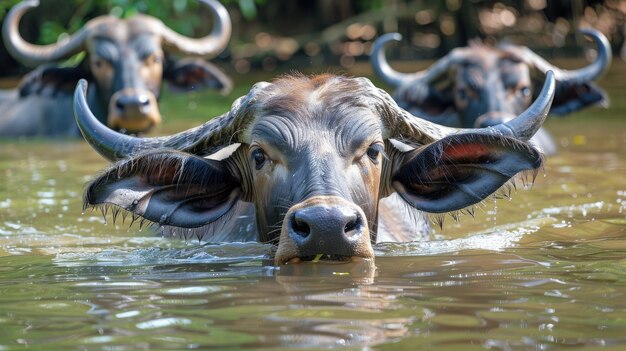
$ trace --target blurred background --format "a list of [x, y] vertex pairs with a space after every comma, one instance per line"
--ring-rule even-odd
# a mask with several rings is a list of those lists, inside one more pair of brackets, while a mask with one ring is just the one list
[[[603, 32], [609, 39], [616, 55], [622, 51], [625, 36], [626, 1], [614, 0], [517, 0], [503, 1], [469, 0], [221, 0], [227, 7], [233, 21], [233, 33], [229, 48], [215, 60], [230, 73], [245, 74], [253, 70], [273, 71], [312, 68], [330, 65], [349, 70], [355, 65], [368, 60], [373, 41], [382, 33], [398, 31], [404, 35], [405, 42], [392, 52], [396, 59], [434, 59], [442, 56], [455, 47], [466, 45], [470, 39], [480, 38], [489, 43], [504, 40], [529, 47], [547, 58], [575, 56], [580, 57], [580, 48], [586, 42], [576, 32], [575, 28], [592, 26]], [[39, 44], [51, 43], [77, 30], [93, 17], [105, 14], [127, 18], [137, 13], [146, 13], [159, 18], [176, 31], [189, 36], [201, 36], [211, 29], [210, 14], [203, 12], [194, 0], [153, 1], [145, 0], [42, 0], [39, 8], [28, 13], [21, 22], [21, 32], [26, 39]], [[19, 76], [28, 71], [11, 57], [2, 46], [0, 50], [0, 77]], [[6, 11], [19, 0], [0, 0], [0, 18], [5, 17]]]

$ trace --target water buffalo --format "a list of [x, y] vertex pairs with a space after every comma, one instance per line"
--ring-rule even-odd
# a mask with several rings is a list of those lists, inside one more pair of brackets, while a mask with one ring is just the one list
[[[444, 213], [462, 210], [490, 196], [521, 171], [536, 171], [542, 164], [542, 154], [527, 142], [540, 127], [549, 110], [555, 87], [554, 75], [549, 72], [537, 100], [517, 117], [505, 123], [480, 129], [457, 129], [438, 125], [415, 117], [399, 107], [386, 92], [373, 86], [368, 79], [326, 75], [307, 77], [298, 75], [281, 78], [271, 83], [257, 83], [248, 94], [235, 101], [230, 111], [198, 127], [171, 136], [151, 138], [142, 138], [120, 134], [104, 126], [93, 116], [85, 99], [86, 81], [81, 81], [75, 92], [75, 109], [77, 122], [86, 140], [105, 158], [117, 162], [86, 186], [84, 200], [85, 207], [114, 207], [114, 218], [121, 209], [168, 228], [196, 228], [196, 236], [213, 241], [210, 226], [237, 219], [243, 204], [254, 205], [259, 242], [277, 243], [276, 264], [310, 259], [320, 254], [329, 259], [368, 258], [374, 256], [371, 243], [377, 240], [379, 200], [396, 193], [401, 197], [400, 207], [417, 212], [410, 218], [419, 218], [419, 213]], [[221, 240], [243, 240], [239, 235], [218, 234]], [[385, 217], [399, 220], [400, 212], [393, 212]], [[400, 239], [409, 240], [413, 237], [408, 231]]]
[[[162, 121], [158, 103], [162, 80], [167, 80], [171, 88], [180, 91], [215, 87], [225, 93], [229, 92], [232, 86], [230, 79], [215, 66], [198, 57], [211, 58], [216, 56], [227, 46], [231, 33], [231, 22], [227, 11], [217, 0], [201, 0], [202, 4], [212, 12], [214, 19], [213, 31], [204, 37], [195, 39], [183, 36], [166, 27], [159, 19], [145, 15], [137, 15], [129, 19], [120, 19], [110, 16], [100, 16], [89, 21], [81, 30], [56, 44], [41, 46], [26, 42], [19, 33], [18, 26], [23, 14], [39, 4], [36, 0], [23, 2], [13, 7], [5, 18], [3, 30], [4, 42], [9, 52], [23, 64], [39, 67], [24, 78], [16, 91], [0, 94], [0, 136], [78, 136], [79, 132], [72, 117], [72, 92], [79, 78], [90, 80], [89, 102], [98, 118], [114, 129], [131, 133], [145, 132]], [[50, 64], [84, 51], [86, 56], [77, 67], [64, 67]], [[175, 60], [169, 54], [187, 54], [193, 57]]]
[[[524, 111], [537, 95], [548, 70], [553, 70], [556, 80], [556, 95], [550, 111], [551, 115], [563, 115], [593, 104], [606, 104], [606, 94], [592, 82], [603, 74], [610, 65], [612, 55], [610, 45], [604, 35], [593, 29], [582, 29], [581, 32], [593, 38], [598, 48], [597, 59], [587, 67], [570, 71], [557, 68], [526, 47], [510, 45], [490, 46], [474, 41], [467, 47], [457, 48], [425, 70], [410, 74], [400, 73], [391, 68], [385, 57], [385, 48], [391, 42], [401, 40], [402, 36], [397, 33], [386, 34], [377, 39], [372, 52], [371, 60], [375, 73], [387, 83], [397, 88], [393, 95], [398, 105], [415, 115], [439, 124], [454, 127], [482, 127], [498, 124]], [[547, 153], [555, 153], [556, 147], [550, 136], [541, 129], [532, 140]]]

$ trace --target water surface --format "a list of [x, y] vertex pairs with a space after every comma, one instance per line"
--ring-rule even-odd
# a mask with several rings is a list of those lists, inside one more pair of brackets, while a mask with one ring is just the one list
[[[162, 239], [130, 223], [105, 224], [99, 212], [81, 214], [82, 185], [108, 164], [81, 141], [0, 141], [0, 346], [0, 350], [127, 350], [344, 348], [394, 350], [409, 349], [476, 350], [624, 350], [626, 346], [626, 124], [622, 66], [617, 66], [603, 85], [611, 91], [614, 106], [608, 110], [592, 109], [568, 119], [549, 121], [548, 126], [560, 145], [560, 154], [549, 158], [530, 191], [520, 183], [512, 199], [488, 200], [476, 210], [476, 218], [446, 219], [442, 230], [437, 228], [430, 242], [378, 244], [376, 262], [353, 264], [305, 264], [276, 268], [267, 263], [268, 246], [255, 243], [203, 244]], [[185, 110], [196, 117], [166, 124], [165, 132], [193, 125], [205, 114], [214, 115], [215, 107], [201, 111], [203, 94], [164, 102], [164, 116]]]

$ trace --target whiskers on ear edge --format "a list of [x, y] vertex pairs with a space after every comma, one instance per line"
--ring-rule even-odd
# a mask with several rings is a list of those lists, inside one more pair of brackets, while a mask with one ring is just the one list
[[492, 198], [495, 202], [500, 199], [512, 199], [512, 193], [518, 191], [518, 182], [521, 183], [523, 188], [532, 188], [535, 182], [539, 171], [545, 171], [543, 165], [543, 158], [542, 160], [542, 164], [539, 168], [527, 170], [520, 172], [504, 184], [495, 192], [481, 201], [475, 204], [459, 210], [443, 213], [426, 213], [428, 219], [431, 224], [436, 225], [439, 229], [443, 229], [444, 221], [447, 216], [451, 217], [456, 223], [460, 223], [462, 216], [470, 216], [475, 219], [475, 209], [484, 207], [487, 200]]
[[[193, 240], [200, 242], [213, 242], [257, 241], [256, 227], [250, 223], [254, 223], [254, 217], [247, 221], [241, 219], [246, 213], [247, 206], [242, 201], [237, 201], [231, 209], [215, 221], [204, 226], [193, 228], [186, 228], [163, 225], [149, 220], [113, 204], [102, 204], [92, 205], [85, 202], [83, 212], [84, 213], [89, 209], [93, 211], [99, 210], [106, 225], [109, 221], [106, 219], [111, 219], [111, 224], [118, 225], [120, 218], [123, 226], [129, 216], [131, 220], [128, 225], [129, 230], [137, 224], [140, 231], [146, 228], [155, 232], [155, 234], [168, 238], [176, 238], [188, 241]], [[236, 228], [239, 223], [240, 227]]]

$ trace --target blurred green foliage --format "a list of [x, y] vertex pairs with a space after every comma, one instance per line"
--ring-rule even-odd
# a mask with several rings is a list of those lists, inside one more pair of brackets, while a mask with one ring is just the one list
[[[374, 40], [383, 32], [400, 32], [404, 37], [405, 45], [396, 52], [404, 59], [440, 58], [454, 48], [465, 45], [472, 39], [480, 38], [491, 44], [504, 39], [514, 43], [540, 49], [546, 55], [578, 55], [581, 46], [585, 43], [580, 35], [574, 35], [576, 27], [595, 27], [608, 36], [617, 53], [625, 39], [626, 7], [616, 0], [567, 0], [557, 1], [535, 0], [252, 0], [218, 0], [227, 7], [234, 25], [228, 49], [218, 60], [229, 60], [237, 72], [244, 73], [254, 69], [273, 70], [283, 64], [296, 68], [303, 65], [339, 64], [347, 69], [360, 60], [367, 60]], [[20, 24], [20, 32], [27, 41], [42, 44], [56, 43], [62, 35], [75, 33], [94, 17], [108, 14], [120, 18], [128, 18], [140, 13], [158, 18], [175, 31], [190, 37], [200, 37], [209, 32], [213, 25], [211, 17], [197, 0], [41, 0], [40, 6], [26, 14]], [[19, 66], [0, 45], [0, 63], [9, 62], [8, 67]], [[0, 20], [9, 8], [21, 0], [0, 0]], [[0, 76], [25, 73], [25, 68], [14, 69], [8, 68]], [[77, 63], [78, 57], [66, 64]], [[626, 58], [626, 45], [622, 52]]]
[[[64, 0], [64, 6], [76, 9], [70, 16], [69, 20], [65, 21], [60, 18], [46, 20], [41, 23], [41, 29], [37, 41], [40, 45], [56, 42], [62, 33], [73, 33], [83, 26], [89, 19], [103, 14], [107, 14], [121, 18], [128, 18], [140, 13], [151, 15], [160, 19], [169, 27], [184, 35], [196, 35], [194, 31], [201, 27], [201, 18], [189, 15], [197, 11], [199, 6], [198, 1], [194, 0], [178, 0], [164, 1], [142, 0]], [[225, 5], [237, 4], [242, 16], [248, 20], [256, 19], [258, 6], [265, 4], [269, 0], [219, 0]], [[0, 0], [0, 20], [11, 7], [21, 0]], [[370, 1], [381, 1], [379, 0], [366, 0]]]

